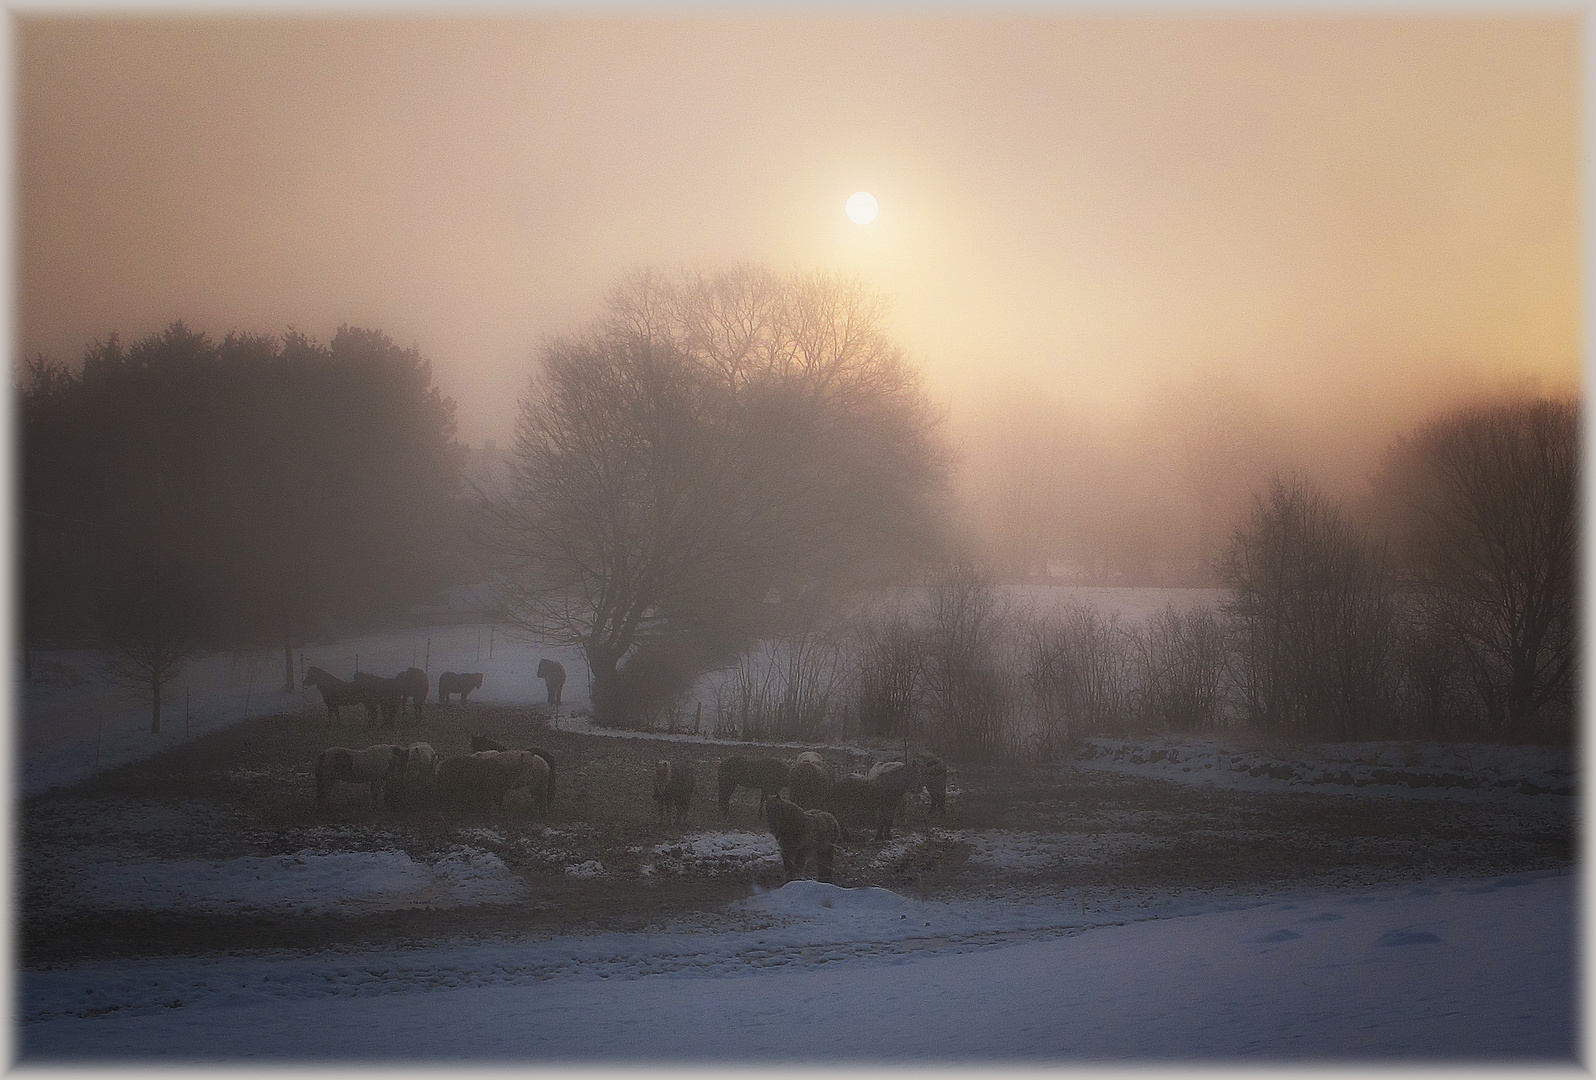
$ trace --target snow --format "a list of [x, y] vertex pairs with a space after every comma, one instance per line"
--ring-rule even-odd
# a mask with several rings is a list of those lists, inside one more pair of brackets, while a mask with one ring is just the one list
[[1085, 913], [1072, 903], [925, 903], [878, 888], [847, 889], [803, 880], [747, 898], [712, 925], [650, 928], [645, 932], [407, 949], [82, 963], [26, 972], [19, 1005], [22, 1062], [81, 1060], [511, 1062], [892, 1064], [913, 1062], [1408, 1061], [1496, 1063], [1532, 1059], [1574, 1064], [1576, 1017], [1572, 932], [1575, 876], [1567, 871], [1400, 887], [1308, 888], [1263, 897], [1234, 897]]
[[[22, 765], [19, 788], [24, 797], [80, 782], [99, 771], [142, 759], [256, 716], [325, 708], [315, 688], [283, 691], [283, 651], [269, 649], [212, 654], [189, 662], [163, 695], [162, 733], [150, 734], [150, 703], [144, 693], [116, 684], [106, 676], [100, 654], [90, 651], [54, 651], [35, 654], [42, 676], [19, 686], [19, 715], [22, 720]], [[547, 699], [544, 684], [534, 676], [540, 657], [561, 661], [568, 673], [561, 710], [568, 713], [588, 707], [585, 659], [579, 649], [541, 646], [521, 639], [502, 626], [469, 624], [421, 627], [310, 645], [296, 652], [296, 684], [303, 671], [314, 665], [346, 679], [357, 669], [390, 676], [411, 666], [424, 667], [433, 679], [442, 671], [483, 672], [484, 684], [470, 699], [475, 702], [543, 705]]]
[[453, 852], [431, 865], [419, 863], [401, 851], [319, 853], [307, 850], [293, 855], [244, 857], [225, 861], [152, 861], [97, 866], [79, 871], [75, 884], [78, 904], [85, 907], [215, 913], [228, 911], [296, 913], [319, 912], [356, 913], [360, 911], [404, 907], [505, 903], [520, 899], [527, 893], [526, 881], [512, 874], [497, 855], [468, 848]]
[[1577, 794], [1576, 764], [1572, 751], [1558, 747], [1376, 742], [1285, 747], [1274, 749], [1239, 746], [1213, 739], [1171, 736], [1134, 739], [1087, 739], [1075, 756], [1077, 766], [1118, 773], [1233, 790], [1278, 791], [1292, 788], [1373, 796], [1440, 799], [1534, 796], [1556, 799]]
[[[1078, 892], [1019, 900], [924, 901], [878, 888], [849, 889], [805, 880], [753, 894], [717, 912], [638, 932], [548, 936], [373, 950], [358, 948], [61, 964], [22, 971], [14, 1014], [23, 1061], [432, 1061], [620, 1063], [778, 1063], [1295, 1061], [1574, 1061], [1576, 1014], [1574, 870], [1410, 886], [1305, 887], [1271, 894]], [[112, 839], [173, 834], [224, 812], [196, 804], [125, 800], [111, 816], [94, 800], [61, 799], [54, 808], [53, 828], [102, 843], [44, 863], [68, 885], [57, 893], [69, 909], [348, 916], [401, 909], [547, 902], [497, 855], [473, 846], [414, 856], [381, 828], [328, 825], [304, 829], [283, 854], [126, 861]], [[1562, 806], [1578, 786], [1571, 754], [1540, 748], [1377, 743], [1290, 749], [1174, 737], [1089, 740], [1070, 766], [1233, 790], [1330, 792], [1361, 799], [1529, 799]], [[46, 677], [21, 688], [23, 795], [67, 784], [260, 714], [323, 708], [315, 691], [282, 692], [281, 652], [217, 654], [191, 663], [168, 694], [164, 734], [151, 737], [146, 702], [105, 680], [93, 653], [49, 653]], [[303, 665], [391, 674], [410, 666], [485, 673], [473, 702], [542, 704], [536, 661], [546, 655], [567, 666], [566, 712], [586, 706], [585, 664], [577, 650], [538, 647], [486, 626], [451, 624], [306, 647]], [[935, 840], [969, 844], [969, 862], [1001, 873], [1041, 871], [1167, 842], [1130, 831], [1082, 835], [938, 829]], [[774, 840], [765, 832], [701, 829], [639, 851], [644, 875], [745, 874], [780, 864]], [[1036, 607], [1089, 601], [1136, 622], [1167, 604], [1216, 605], [1218, 591], [1027, 586], [1012, 591]], [[606, 878], [609, 868], [558, 849], [562, 829], [547, 828], [516, 851], [570, 878]], [[559, 727], [616, 737], [639, 737], [562, 715]], [[889, 866], [912, 850], [903, 837], [879, 848], [874, 862]], [[503, 847], [500, 830], [461, 829], [466, 843]], [[698, 734], [677, 739], [739, 746]]]

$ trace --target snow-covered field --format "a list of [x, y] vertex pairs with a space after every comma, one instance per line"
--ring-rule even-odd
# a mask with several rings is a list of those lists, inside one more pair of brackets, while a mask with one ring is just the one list
[[[68, 669], [80, 682], [71, 686], [61, 670], [19, 688], [18, 712], [22, 729], [22, 766], [18, 784], [23, 797], [78, 782], [99, 771], [140, 759], [255, 716], [324, 708], [315, 688], [283, 692], [284, 672], [281, 649], [209, 655], [189, 663], [165, 692], [161, 734], [151, 735], [149, 699], [104, 677], [100, 655], [83, 651], [44, 652], [39, 657]], [[471, 699], [491, 703], [538, 704], [545, 701], [545, 688], [535, 675], [539, 658], [560, 660], [569, 674], [562, 701], [564, 713], [588, 707], [585, 661], [579, 649], [539, 646], [514, 636], [502, 626], [466, 624], [416, 628], [309, 646], [296, 653], [296, 684], [305, 669], [315, 665], [346, 679], [357, 669], [390, 676], [411, 666], [424, 667], [433, 679], [442, 671], [483, 672], [484, 684]]]
[[[1121, 1062], [1574, 1062], [1577, 1022], [1575, 871], [1568, 869], [1481, 879], [1286, 889], [1023, 890], [1002, 899], [919, 900], [880, 888], [848, 889], [804, 881], [633, 933], [529, 932], [379, 949], [353, 947], [54, 964], [25, 970], [14, 1007], [23, 1062], [278, 1061], [665, 1063]], [[77, 845], [45, 863], [54, 902], [83, 913], [177, 912], [202, 917], [357, 919], [387, 912], [448, 912], [483, 904], [539, 908], [538, 873], [613, 889], [615, 871], [574, 840], [587, 821], [540, 826], [514, 849], [494, 827], [460, 828], [449, 846], [401, 851], [393, 821], [355, 826], [313, 820], [273, 854], [202, 858], [149, 846], [149, 838], [174, 836], [236, 827], [220, 805], [131, 799], [112, 804], [72, 796], [55, 802], [51, 828]], [[1067, 767], [1259, 795], [1309, 792], [1353, 800], [1493, 800], [1557, 816], [1579, 789], [1570, 754], [1536, 748], [1385, 744], [1273, 749], [1199, 738], [1090, 739]], [[45, 792], [261, 714], [322, 709], [315, 690], [284, 693], [281, 653], [216, 655], [193, 663], [168, 693], [164, 734], [150, 736], [147, 703], [102, 679], [93, 654], [47, 654], [49, 678], [21, 688], [21, 794]], [[474, 702], [541, 705], [538, 658], [558, 658], [570, 672], [560, 730], [626, 738], [569, 716], [587, 705], [585, 664], [576, 650], [538, 647], [490, 626], [451, 624], [306, 648], [298, 666], [391, 674], [409, 666], [485, 673]], [[1179, 841], [1105, 813], [1106, 827], [1076, 832], [951, 826], [888, 842], [864, 858], [886, 867], [927, 838], [968, 850], [968, 865], [996, 881], [1122, 861]], [[730, 826], [699, 828], [630, 848], [650, 889], [674, 879], [774, 876], [780, 860], [769, 834]], [[1216, 605], [1216, 591], [1031, 587], [1015, 594], [1038, 607], [1088, 601], [1136, 622], [1167, 604]], [[531, 877], [505, 865], [514, 850], [536, 865]]]
[[926, 904], [880, 889], [845, 889], [803, 880], [733, 905], [715, 925], [652, 927], [646, 932], [429, 948], [82, 964], [29, 973], [20, 1004], [22, 1061], [464, 1061], [684, 1063], [1115, 1062], [1502, 1062], [1574, 1060], [1577, 1019], [1575, 960], [1570, 944], [1576, 878], [1557, 872], [1399, 888], [1307, 889], [1266, 897], [1226, 897], [1117, 912], [1047, 904]]

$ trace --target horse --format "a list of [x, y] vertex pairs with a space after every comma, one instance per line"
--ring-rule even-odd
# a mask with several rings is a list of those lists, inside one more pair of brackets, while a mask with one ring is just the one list
[[431, 791], [434, 786], [438, 756], [430, 744], [418, 741], [405, 748], [405, 755], [402, 767], [388, 778], [385, 788], [385, 796], [390, 805], [405, 805], [413, 803], [421, 796]]
[[400, 697], [400, 706], [402, 710], [406, 701], [412, 702], [416, 717], [421, 717], [425, 700], [429, 693], [430, 681], [425, 671], [412, 667], [394, 677], [398, 685]]
[[814, 751], [800, 753], [789, 771], [789, 790], [792, 801], [807, 809], [828, 809], [830, 800], [830, 791], [834, 777], [833, 769]]
[[361, 689], [369, 717], [375, 713], [380, 716], [384, 726], [394, 726], [402, 704], [401, 688], [397, 678], [385, 678], [370, 673], [356, 672], [353, 678], [354, 685]]
[[839, 822], [875, 823], [877, 840], [890, 840], [893, 821], [903, 801], [905, 790], [888, 773], [888, 777], [873, 780], [857, 774], [840, 778], [830, 788], [830, 805]]
[[686, 762], [673, 763], [663, 759], [657, 763], [653, 786], [653, 798], [656, 804], [660, 824], [666, 823], [668, 809], [674, 808], [675, 823], [680, 825], [686, 818], [694, 785], [694, 777], [691, 765]]
[[830, 813], [819, 810], [806, 810], [783, 796], [778, 795], [766, 802], [765, 815], [780, 849], [787, 881], [793, 880], [812, 856], [815, 864], [817, 881], [830, 883], [833, 875], [834, 847], [842, 831], [835, 817]]
[[556, 711], [561, 707], [561, 693], [567, 676], [564, 667], [557, 661], [544, 658], [539, 661], [536, 674], [538, 678], [545, 682], [547, 694], [547, 704]]
[[438, 791], [441, 799], [460, 805], [475, 805], [497, 809], [502, 807], [504, 797], [512, 788], [527, 787], [535, 807], [548, 809], [548, 765], [541, 757], [526, 751], [482, 751], [446, 759], [438, 766]]
[[914, 755], [907, 763], [900, 761], [877, 762], [866, 775], [867, 779], [891, 788], [896, 788], [911, 796], [918, 796], [922, 789], [928, 794], [930, 811], [945, 813], [946, 781], [946, 766], [941, 760], [928, 752]]
[[440, 802], [460, 806], [477, 805], [498, 807], [506, 790], [500, 770], [490, 764], [489, 754], [484, 752], [450, 757], [439, 762], [436, 773], [436, 789]]
[[377, 805], [379, 794], [395, 771], [404, 769], [406, 750], [394, 744], [377, 744], [359, 752], [345, 747], [331, 747], [321, 752], [316, 759], [314, 774], [317, 806], [322, 806], [338, 781], [369, 784], [373, 807]]
[[[548, 800], [551, 805], [556, 791], [556, 763], [554, 755], [548, 750], [536, 746], [524, 748], [526, 751], [541, 757], [548, 767]], [[512, 749], [490, 738], [483, 736], [473, 736], [470, 744], [472, 752], [491, 751], [507, 752]]]
[[438, 678], [438, 692], [440, 705], [448, 703], [449, 696], [456, 693], [460, 695], [460, 703], [467, 703], [469, 693], [483, 685], [483, 673], [472, 673], [466, 674], [450, 672], [442, 672]]
[[331, 720], [335, 721], [339, 719], [339, 707], [347, 705], [364, 705], [366, 700], [365, 695], [357, 683], [344, 681], [317, 667], [310, 667], [305, 673], [302, 686], [316, 686], [321, 692]]
[[735, 754], [721, 761], [717, 772], [720, 810], [728, 817], [730, 799], [739, 786], [760, 790], [759, 813], [763, 813], [768, 799], [788, 784], [788, 766], [776, 759], [767, 757], [753, 760]]

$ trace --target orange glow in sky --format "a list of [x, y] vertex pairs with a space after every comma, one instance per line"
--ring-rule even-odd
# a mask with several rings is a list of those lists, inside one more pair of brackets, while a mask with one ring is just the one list
[[[212, 333], [298, 329], [326, 339], [341, 322], [380, 328], [429, 357], [470, 441], [507, 438], [538, 341], [589, 320], [612, 281], [631, 267], [717, 266], [738, 261], [855, 272], [892, 298], [895, 332], [948, 404], [1027, 386], [1076, 402], [1127, 403], [1205, 370], [1224, 369], [1278, 411], [1401, 419], [1448, 386], [1528, 375], [1553, 388], [1579, 382], [1579, 18], [1576, 14], [1363, 16], [690, 17], [448, 16], [322, 18], [18, 16], [18, 352], [76, 360], [91, 337], [144, 335], [178, 317]], [[855, 190], [872, 193], [885, 211], [865, 229], [837, 210]]]

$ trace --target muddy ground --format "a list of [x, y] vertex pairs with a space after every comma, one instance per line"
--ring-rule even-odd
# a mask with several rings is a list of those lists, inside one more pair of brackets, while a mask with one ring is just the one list
[[[474, 704], [435, 707], [392, 732], [347, 721], [331, 726], [319, 710], [260, 718], [26, 802], [20, 810], [21, 954], [27, 965], [91, 958], [304, 948], [398, 946], [468, 938], [643, 928], [667, 919], [712, 922], [726, 902], [782, 880], [773, 860], [675, 858], [673, 845], [711, 831], [762, 833], [754, 792], [738, 791], [727, 818], [716, 807], [715, 766], [729, 753], [792, 759], [796, 749], [606, 736], [547, 729], [533, 708]], [[952, 768], [946, 813], [915, 805], [891, 842], [859, 828], [837, 854], [836, 881], [846, 886], [879, 885], [920, 899], [1061, 896], [1089, 905], [1132, 903], [1149, 894], [1498, 874], [1568, 865], [1574, 858], [1575, 799], [1553, 796], [1427, 799], [1312, 791], [1238, 792], [1129, 777], [1068, 764]], [[61, 903], [84, 860], [227, 859], [315, 850], [400, 851], [429, 864], [466, 846], [494, 853], [530, 885], [530, 899], [512, 904], [423, 908], [360, 914], [203, 914], [74, 907]], [[558, 797], [546, 815], [515, 799], [499, 814], [373, 807], [364, 786], [340, 785], [325, 808], [316, 806], [310, 769], [325, 746], [425, 740], [445, 755], [462, 752], [479, 733], [510, 745], [547, 747], [558, 760]], [[650, 792], [654, 761], [690, 760], [699, 779], [687, 824], [659, 825]], [[846, 772], [894, 755], [884, 747], [868, 751], [821, 750]], [[585, 877], [579, 868], [596, 863], [604, 873]]]

